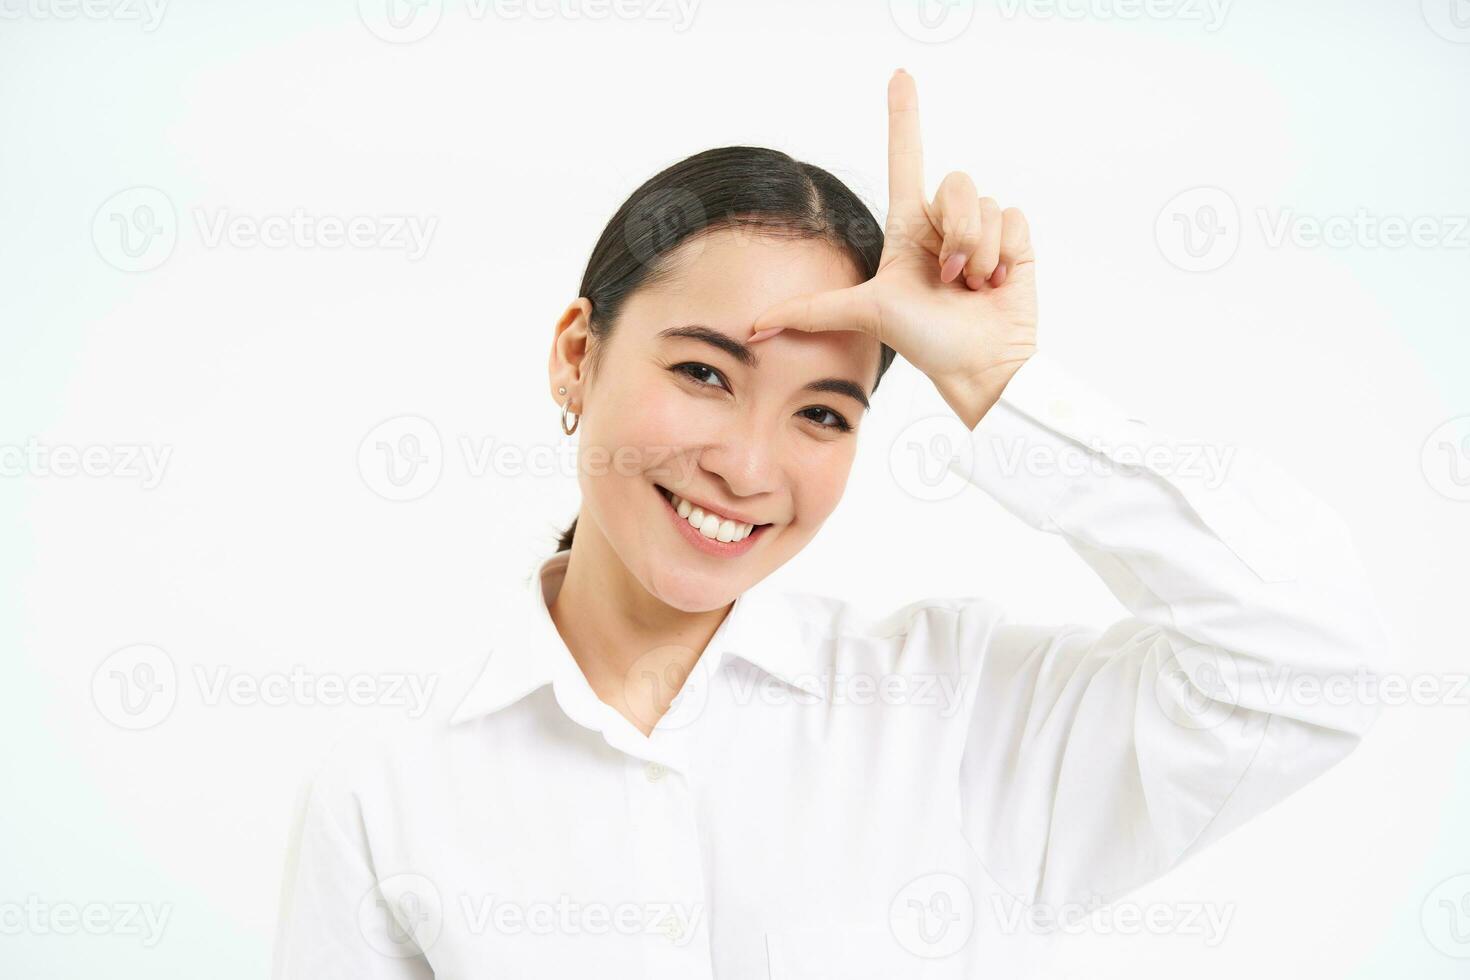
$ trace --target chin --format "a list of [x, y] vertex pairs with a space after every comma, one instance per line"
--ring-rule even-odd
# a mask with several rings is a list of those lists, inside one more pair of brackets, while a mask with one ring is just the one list
[[722, 576], [709, 576], [686, 567], [665, 566], [659, 570], [651, 572], [647, 587], [651, 593], [669, 606], [687, 613], [705, 612], [723, 607], [735, 599], [744, 588], [734, 587]]

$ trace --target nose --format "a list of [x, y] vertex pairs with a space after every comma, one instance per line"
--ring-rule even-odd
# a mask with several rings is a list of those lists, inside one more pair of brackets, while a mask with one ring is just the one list
[[754, 417], [732, 418], [729, 425], [724, 426], [717, 439], [702, 450], [699, 459], [700, 468], [722, 480], [731, 496], [741, 498], [759, 498], [778, 489], [782, 470], [782, 446], [778, 436]]

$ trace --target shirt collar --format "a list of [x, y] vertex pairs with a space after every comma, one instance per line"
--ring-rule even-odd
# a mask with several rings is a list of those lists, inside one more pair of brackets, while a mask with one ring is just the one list
[[[587, 684], [550, 616], [548, 605], [559, 589], [570, 557], [570, 549], [559, 551], [540, 562], [523, 578], [519, 592], [503, 614], [493, 632], [491, 651], [478, 678], [470, 686], [449, 721], [450, 725], [496, 712], [563, 676]], [[710, 672], [718, 670], [726, 653], [739, 657], [785, 683], [824, 699], [826, 670], [819, 661], [825, 648], [807, 641], [791, 598], [775, 590], [764, 579], [741, 594], [700, 658]]]

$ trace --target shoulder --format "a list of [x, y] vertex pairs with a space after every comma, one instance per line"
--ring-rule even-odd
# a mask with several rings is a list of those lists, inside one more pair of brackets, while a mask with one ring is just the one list
[[893, 669], [938, 669], [959, 667], [966, 657], [981, 652], [1007, 620], [1003, 606], [983, 596], [933, 596], [885, 606], [801, 590], [790, 590], [779, 593], [779, 600], [788, 612], [794, 628], [803, 642], [827, 648], [836, 667], [854, 659], [886, 661]]
[[[405, 680], [389, 703], [362, 706], [362, 717], [338, 731], [308, 760], [306, 780], [313, 800], [337, 813], [345, 813], [375, 799], [412, 791], [442, 765], [453, 739], [462, 737], [462, 731], [448, 724], [452, 714], [483, 668], [484, 655], [467, 656]], [[379, 687], [386, 691], [397, 687], [396, 682], [385, 682]]]

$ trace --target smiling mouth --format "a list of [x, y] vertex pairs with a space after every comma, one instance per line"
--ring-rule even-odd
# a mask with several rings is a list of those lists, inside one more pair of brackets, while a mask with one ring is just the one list
[[661, 485], [655, 483], [655, 487], [668, 503], [678, 517], [709, 540], [725, 543], [739, 543], [760, 533], [772, 525], [768, 523], [753, 524], [736, 521], [714, 512], [709, 512], [679, 496]]

